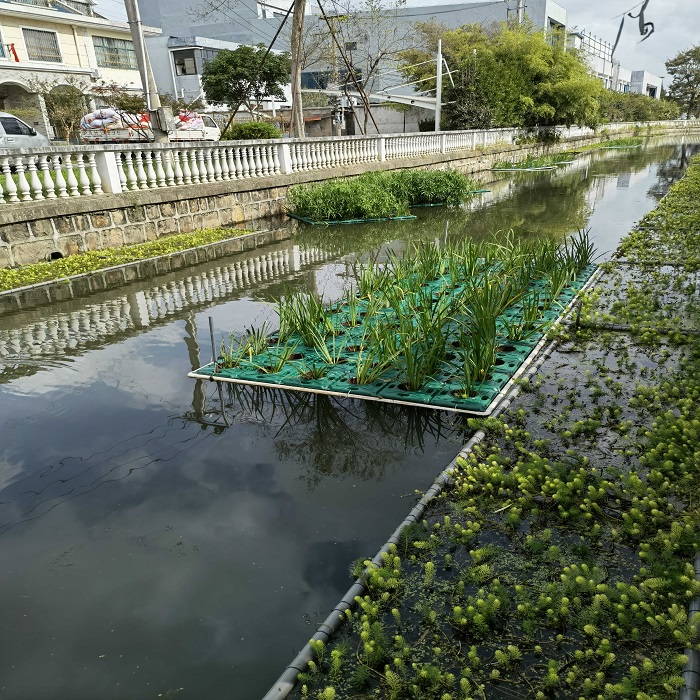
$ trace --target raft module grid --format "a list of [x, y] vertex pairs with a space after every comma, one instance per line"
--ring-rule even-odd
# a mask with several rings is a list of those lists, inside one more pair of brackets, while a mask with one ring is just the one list
[[[330, 351], [341, 359], [337, 364], [327, 364], [321, 361], [316, 349], [305, 346], [298, 335], [292, 334], [287, 342], [297, 346], [288, 362], [277, 372], [265, 372], [261, 368], [270, 366], [276, 358], [274, 352], [278, 337], [273, 333], [269, 338], [269, 349], [232, 368], [221, 368], [212, 362], [188, 374], [190, 378], [202, 379], [378, 401], [488, 416], [504, 393], [534, 358], [544, 341], [545, 331], [538, 331], [525, 340], [515, 342], [502, 337], [491, 372], [479, 386], [475, 396], [463, 397], [463, 384], [459, 382], [460, 362], [459, 334], [457, 328], [452, 329], [448, 343], [455, 350], [447, 352], [446, 359], [420, 390], [410, 390], [402, 385], [400, 368], [389, 369], [371, 384], [355, 384], [353, 370], [361, 352], [366, 352], [361, 343], [364, 333], [362, 324], [345, 328], [348, 310], [343, 304], [329, 306], [340, 326], [340, 334], [327, 341]], [[561, 319], [574, 302], [577, 294], [586, 284], [598, 266], [591, 263], [555, 298], [559, 308], [542, 309], [540, 320], [553, 324]], [[497, 322], [498, 332], [503, 333], [506, 320], [520, 317], [522, 301], [505, 310]], [[464, 290], [463, 284], [447, 291], [444, 278], [427, 284], [434, 294], [447, 293], [457, 295]], [[316, 379], [307, 378], [309, 367], [324, 365], [328, 368], [324, 377]], [[546, 291], [546, 282], [536, 281], [531, 286], [530, 294]], [[380, 313], [382, 322], [392, 323], [393, 310], [387, 309]], [[358, 301], [358, 315], [362, 316], [368, 301]]]

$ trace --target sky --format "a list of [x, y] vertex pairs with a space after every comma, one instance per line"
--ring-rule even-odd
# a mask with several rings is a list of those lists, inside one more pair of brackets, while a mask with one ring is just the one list
[[[644, 15], [645, 21], [654, 23], [654, 32], [642, 43], [637, 19], [630, 18], [626, 12], [636, 14], [644, 3], [633, 0], [554, 0], [568, 11], [569, 27], [585, 31], [613, 44], [622, 18], [625, 15], [625, 23], [615, 55], [623, 67], [632, 70], [645, 70], [657, 76], [666, 76], [664, 61], [700, 42], [700, 0], [648, 0]], [[126, 17], [123, 0], [98, 0], [97, 11], [107, 17], [124, 21]], [[461, 0], [408, 0], [407, 5], [433, 5], [448, 4]], [[286, 5], [285, 0], [280, 0], [274, 4]], [[663, 84], [669, 85], [668, 78]]]
[[[644, 15], [645, 22], [654, 22], [654, 32], [641, 44], [638, 21], [625, 15], [625, 23], [615, 55], [623, 67], [633, 70], [646, 70], [657, 76], [666, 76], [664, 61], [700, 42], [700, 0], [648, 0]], [[633, 0], [556, 0], [567, 9], [570, 26], [596, 36], [613, 44], [620, 24], [622, 13], [634, 7], [631, 13], [636, 15], [643, 3], [637, 3]], [[664, 81], [664, 85], [669, 86], [670, 78]]]

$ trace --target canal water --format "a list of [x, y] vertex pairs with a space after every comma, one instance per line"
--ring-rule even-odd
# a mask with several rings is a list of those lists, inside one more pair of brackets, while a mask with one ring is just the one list
[[681, 173], [697, 147], [678, 141], [652, 144], [643, 149], [597, 152], [555, 172], [507, 175], [487, 185], [491, 190], [463, 210], [421, 209], [418, 221], [381, 225], [299, 229], [291, 239], [214, 262], [90, 296], [0, 318], [0, 597], [4, 616], [0, 647], [0, 697], [4, 699], [255, 699], [261, 697], [351, 584], [349, 568], [357, 557], [371, 557], [461, 445], [469, 428], [460, 416], [309, 395], [248, 389], [223, 389], [187, 379], [187, 372], [211, 359], [207, 317], [213, 316], [217, 339], [273, 317], [270, 303], [291, 287], [333, 296], [345, 284], [352, 259], [404, 248], [412, 241], [471, 235], [482, 238], [512, 227], [518, 236], [563, 235], [588, 226], [599, 249], [606, 255]]

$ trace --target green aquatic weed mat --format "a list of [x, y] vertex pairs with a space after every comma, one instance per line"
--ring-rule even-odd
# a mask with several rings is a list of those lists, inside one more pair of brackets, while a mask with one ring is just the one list
[[[240, 361], [238, 366], [222, 369], [212, 363], [193, 372], [190, 376], [294, 390], [339, 395], [485, 415], [503, 394], [510, 381], [524, 365], [545, 333], [545, 329], [532, 333], [525, 341], [513, 342], [503, 338], [496, 353], [496, 362], [488, 375], [467, 393], [461, 378], [459, 332], [450, 336], [454, 351], [450, 353], [451, 360], [446, 362], [418, 389], [410, 389], [401, 377], [405, 367], [400, 361], [371, 369], [372, 378], [364, 383], [357, 381], [357, 369], [367, 352], [363, 344], [368, 331], [364, 326], [368, 321], [362, 320], [357, 326], [339, 330], [339, 334], [326, 343], [327, 351], [339, 361], [334, 364], [325, 362], [318, 348], [307, 347], [298, 335], [292, 334], [288, 341], [295, 349], [281, 371], [272, 372], [275, 338], [274, 334], [265, 353]], [[588, 265], [551, 307], [540, 312], [541, 319], [553, 323], [561, 316], [562, 312], [595, 271], [597, 265]], [[442, 289], [443, 293], [460, 294], [462, 285], [448, 291], [443, 288], [450, 278], [425, 284], [430, 289]], [[328, 309], [344, 318], [347, 310], [347, 304], [331, 304]], [[393, 312], [384, 308], [379, 315], [384, 323], [392, 323]], [[358, 304], [358, 312], [363, 313], [369, 302], [363, 301]], [[504, 322], [499, 320], [497, 327], [503, 330]], [[323, 376], [319, 376], [319, 366], [324, 366]], [[369, 323], [378, 323], [374, 316]], [[343, 325], [333, 324], [337, 330]]]
[[615, 265], [611, 263], [605, 279], [587, 294], [582, 307], [581, 322], [595, 327], [615, 324], [630, 327], [637, 337], [649, 333], [680, 334], [700, 328], [700, 271], [687, 270], [680, 266], [651, 267], [643, 265]]
[[407, 220], [413, 220], [418, 217], [411, 215], [396, 216], [384, 218], [351, 219], [345, 220], [333, 220], [315, 221], [298, 215], [291, 212], [287, 212], [287, 215], [291, 218], [301, 221], [307, 224], [315, 226], [320, 225], [334, 225], [349, 224], [372, 223]]
[[[488, 434], [469, 459], [461, 460], [451, 488], [430, 504], [422, 520], [404, 530], [381, 564], [362, 575], [368, 590], [329, 645], [315, 645], [313, 663], [300, 675], [294, 698], [317, 698], [330, 687], [336, 700], [366, 700], [377, 697], [429, 700], [451, 698], [582, 698], [675, 700], [683, 683], [684, 648], [698, 646], [698, 626], [688, 618], [688, 604], [700, 588], [690, 564], [700, 544], [700, 514], [694, 506], [700, 467], [693, 431], [700, 429], [700, 343], [691, 348], [637, 347], [624, 336], [587, 338], [583, 334], [559, 348], [506, 415], [473, 422]], [[351, 576], [359, 575], [370, 557], [357, 561]]]

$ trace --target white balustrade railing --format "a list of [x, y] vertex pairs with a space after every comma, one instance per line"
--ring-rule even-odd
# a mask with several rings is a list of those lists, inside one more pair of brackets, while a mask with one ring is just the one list
[[[313, 171], [327, 170], [337, 175], [346, 166], [410, 159], [476, 149], [501, 143], [513, 144], [523, 132], [515, 128], [422, 133], [238, 142], [198, 142], [159, 144], [105, 144], [48, 148], [30, 151], [23, 149], [0, 149], [0, 204], [8, 204], [162, 188], [167, 187], [259, 178]], [[619, 123], [604, 125], [608, 132], [627, 131], [636, 126], [660, 126], [684, 127], [686, 122]], [[558, 127], [558, 133], [565, 138], [593, 136], [596, 132], [586, 127]]]

